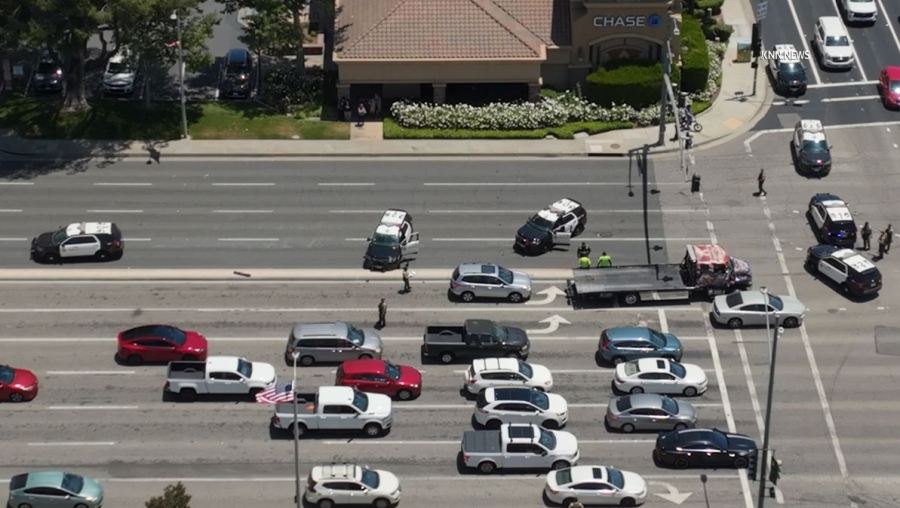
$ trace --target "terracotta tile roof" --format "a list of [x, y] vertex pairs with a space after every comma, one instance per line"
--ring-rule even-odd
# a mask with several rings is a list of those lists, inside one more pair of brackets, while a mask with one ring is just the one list
[[566, 7], [565, 0], [337, 0], [335, 60], [420, 60], [437, 59], [472, 60], [517, 59], [541, 60], [545, 58], [546, 46], [559, 44], [558, 40], [568, 39], [568, 13], [561, 17], [566, 18], [562, 29], [555, 27], [553, 22], [558, 19], [556, 6]]

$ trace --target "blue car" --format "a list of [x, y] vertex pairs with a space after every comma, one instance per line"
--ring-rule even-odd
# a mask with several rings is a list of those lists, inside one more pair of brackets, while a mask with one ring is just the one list
[[635, 359], [646, 358], [657, 358], [661, 357], [680, 362], [683, 354], [683, 348], [681, 342], [674, 335], [657, 331], [647, 327], [615, 327], [604, 330], [601, 334], [599, 345], [599, 353], [604, 361], [616, 364]]

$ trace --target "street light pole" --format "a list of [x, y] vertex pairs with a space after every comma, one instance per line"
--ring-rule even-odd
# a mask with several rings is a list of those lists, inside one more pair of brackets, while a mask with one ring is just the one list
[[291, 388], [293, 395], [293, 424], [294, 456], [295, 482], [295, 500], [296, 508], [301, 508], [300, 483], [299, 452], [299, 440], [298, 417], [297, 394], [296, 384], [297, 382], [297, 362], [299, 355], [299, 351], [295, 351], [291, 353], [293, 361], [293, 374]]
[[705, 500], [706, 508], [710, 508], [710, 507], [707, 488], [707, 483], [708, 479], [706, 474], [701, 474], [700, 479], [703, 485], [704, 495]]
[[769, 299], [768, 290], [766, 286], [761, 286], [760, 290], [764, 297], [765, 312], [766, 328], [766, 335], [767, 339], [768, 351], [769, 364], [772, 365], [772, 345], [770, 328], [769, 307]]
[[770, 424], [773, 400], [774, 376], [775, 371], [778, 339], [782, 335], [783, 331], [782, 327], [777, 326], [777, 312], [776, 315], [776, 326], [774, 335], [772, 340], [771, 359], [769, 374], [769, 381], [767, 393], [766, 410], [762, 454], [761, 462], [758, 467], [759, 475], [758, 508], [764, 508], [766, 480], [769, 452]]
[[178, 51], [178, 63], [180, 87], [180, 101], [182, 122], [183, 132], [182, 137], [185, 139], [189, 139], [188, 128], [186, 114], [186, 104], [184, 84], [184, 74], [183, 51], [181, 25], [177, 11], [173, 11], [171, 18], [176, 21], [176, 27]]

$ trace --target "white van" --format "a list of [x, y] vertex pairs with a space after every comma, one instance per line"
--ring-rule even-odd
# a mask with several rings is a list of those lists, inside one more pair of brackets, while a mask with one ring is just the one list
[[134, 92], [135, 77], [136, 75], [135, 69], [137, 64], [136, 58], [131, 58], [127, 50], [120, 50], [109, 59], [103, 77], [103, 89], [105, 93], [119, 95], [128, 95]]
[[814, 31], [814, 43], [821, 61], [822, 66], [828, 68], [852, 68], [854, 61], [852, 41], [841, 19], [836, 16], [824, 16], [818, 18]]

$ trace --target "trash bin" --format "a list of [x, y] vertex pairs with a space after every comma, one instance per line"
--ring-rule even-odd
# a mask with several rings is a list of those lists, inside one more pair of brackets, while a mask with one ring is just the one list
[[692, 193], [696, 193], [700, 191], [700, 184], [701, 178], [698, 174], [694, 174], [691, 179], [691, 191]]

